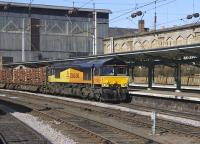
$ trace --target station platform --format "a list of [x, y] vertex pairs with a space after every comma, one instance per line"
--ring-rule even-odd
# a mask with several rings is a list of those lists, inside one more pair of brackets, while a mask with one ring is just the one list
[[[156, 88], [167, 89], [172, 89], [173, 90], [174, 89], [175, 91], [176, 87], [175, 85], [166, 85], [156, 84], [152, 84], [152, 88]], [[181, 86], [181, 89], [184, 90], [188, 90], [199, 91], [200, 94], [200, 86]], [[148, 88], [148, 84], [140, 84], [130, 83], [129, 86], [131, 87], [135, 87]]]
[[132, 88], [132, 90], [131, 88], [129, 92], [131, 95], [144, 96], [152, 97], [161, 98], [166, 98], [171, 99], [184, 100], [196, 102], [200, 102], [200, 92], [193, 93], [187, 92], [179, 92], [164, 90], [154, 90], [140, 89], [136, 89]]

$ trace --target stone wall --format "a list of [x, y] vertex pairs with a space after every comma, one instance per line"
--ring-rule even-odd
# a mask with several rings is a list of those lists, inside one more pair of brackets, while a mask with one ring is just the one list
[[180, 27], [176, 27], [167, 29], [162, 29], [155, 32], [151, 31], [153, 32], [139, 33], [131, 36], [121, 37], [114, 37], [108, 38], [104, 40], [104, 52], [105, 54], [109, 53], [113, 53], [130, 51], [134, 51], [150, 49], [161, 48], [167, 47], [184, 45], [191, 44], [200, 43], [200, 24], [196, 25], [189, 25]]

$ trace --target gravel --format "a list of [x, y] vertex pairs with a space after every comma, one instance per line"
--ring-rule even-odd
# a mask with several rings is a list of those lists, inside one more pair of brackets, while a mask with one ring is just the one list
[[[69, 101], [85, 104], [88, 104], [101, 107], [112, 109], [128, 112], [137, 114], [147, 116], [152, 116], [150, 115], [153, 113], [144, 111], [136, 110], [120, 106], [108, 104], [98, 102], [88, 101], [76, 99], [64, 97], [60, 97], [51, 95], [43, 94], [39, 94], [27, 92], [18, 91], [14, 90], [2, 90], [5, 91], [10, 91], [22, 93], [30, 94], [32, 95], [45, 97], [57, 99]], [[193, 120], [179, 117], [166, 115], [157, 113], [157, 117], [172, 121], [180, 123], [197, 127], [200, 127], [200, 121]]]
[[13, 115], [14, 116], [25, 123], [26, 124], [32, 128], [37, 131], [44, 136], [51, 142], [54, 144], [76, 144], [76, 142], [71, 139], [68, 138], [62, 134], [61, 133], [61, 132], [54, 130], [56, 129], [50, 128], [52, 127], [48, 124], [44, 122], [39, 120], [38, 118], [31, 115], [17, 112], [13, 113]]

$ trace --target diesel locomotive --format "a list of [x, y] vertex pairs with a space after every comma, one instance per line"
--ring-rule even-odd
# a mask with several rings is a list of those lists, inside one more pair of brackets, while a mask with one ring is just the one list
[[[31, 69], [34, 68], [20, 69], [18, 70], [20, 74], [23, 73], [20, 80], [20, 76], [16, 74], [17, 70], [15, 69], [10, 69], [5, 73], [13, 73], [9, 75], [13, 78], [9, 78], [8, 77], [9, 81], [3, 80], [3, 75], [0, 69], [0, 87], [3, 88], [15, 89], [22, 90], [26, 90], [34, 92], [38, 92], [51, 94], [55, 94], [64, 96], [79, 97], [84, 99], [88, 99], [92, 100], [110, 102], [128, 102], [132, 100], [128, 93], [128, 69], [127, 64], [123, 61], [119, 59], [115, 58], [104, 58], [102, 59], [78, 60], [70, 61], [64, 63], [60, 63], [54, 64], [49, 67], [44, 68], [40, 69], [40, 71], [35, 74], [31, 74]], [[38, 71], [35, 68], [34, 71]], [[39, 80], [36, 83], [35, 80]], [[31, 78], [30, 74], [33, 76]], [[38, 75], [34, 77], [33, 75]]]

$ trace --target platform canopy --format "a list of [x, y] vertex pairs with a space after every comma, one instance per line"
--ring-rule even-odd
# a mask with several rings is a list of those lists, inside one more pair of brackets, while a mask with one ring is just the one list
[[127, 63], [131, 63], [135, 65], [148, 65], [149, 63], [158, 64], [167, 64], [169, 63], [173, 65], [173, 64], [180, 63], [195, 63], [196, 65], [200, 65], [200, 44], [195, 44], [191, 45], [186, 45], [171, 47], [167, 47], [152, 49], [143, 50], [130, 52], [125, 52], [108, 54], [100, 55], [85, 57], [73, 58], [61, 60], [45, 61], [32, 62], [18, 63], [6, 64], [3, 66], [10, 67], [14, 67], [18, 65], [23, 65], [33, 67], [44, 66], [51, 65], [56, 63], [60, 63], [62, 64], [74, 61], [74, 60], [85, 61], [93, 59], [95, 60], [100, 59], [115, 58], [123, 60], [127, 62]]
[[190, 45], [171, 47], [167, 48], [163, 48], [147, 50], [137, 51], [131, 52], [117, 53], [116, 56], [117, 56], [124, 60], [128, 62], [131, 62], [136, 65], [148, 65], [149, 63], [158, 64], [166, 64], [187, 63], [196, 62], [196, 64], [200, 62], [200, 44], [195, 44], [197, 45]]

